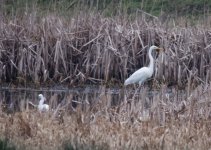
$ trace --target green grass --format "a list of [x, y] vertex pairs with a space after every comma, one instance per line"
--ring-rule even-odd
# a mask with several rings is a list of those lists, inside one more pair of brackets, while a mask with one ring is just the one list
[[141, 9], [153, 15], [158, 16], [162, 13], [168, 14], [175, 16], [193, 16], [191, 15], [198, 16], [203, 15], [209, 13], [209, 9], [211, 6], [211, 1], [205, 0], [161, 0], [115, 0], [117, 1], [107, 0], [63, 0], [58, 1], [56, 0], [35, 0], [37, 1], [29, 0], [19, 0], [17, 1], [4, 1], [2, 6], [4, 14], [10, 14], [23, 13], [33, 10], [32, 8], [39, 8], [41, 14], [48, 12], [60, 13], [62, 15], [70, 15], [77, 10], [83, 10], [85, 9], [93, 11], [97, 11], [102, 13], [107, 16], [111, 16], [124, 13], [131, 14], [135, 14], [137, 9]]

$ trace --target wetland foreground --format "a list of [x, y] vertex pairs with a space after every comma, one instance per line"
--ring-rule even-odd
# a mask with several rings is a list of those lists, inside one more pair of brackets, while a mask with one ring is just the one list
[[[210, 101], [211, 85], [199, 86], [188, 95], [184, 91], [179, 93], [175, 88], [168, 89], [164, 86], [157, 91], [150, 93], [148, 88], [142, 88], [140, 93], [133, 99], [133, 91], [129, 89], [111, 89], [103, 87], [93, 88], [89, 87], [76, 89], [62, 90], [50, 89], [46, 90], [42, 89], [19, 90], [5, 88], [0, 91], [1, 99], [0, 132], [1, 139], [6, 141], [17, 149], [110, 149], [208, 149], [211, 147], [210, 132], [211, 121], [210, 106]], [[47, 99], [46, 103], [50, 105], [50, 111], [45, 113], [40, 113], [31, 103], [38, 104], [38, 93], [42, 92]], [[8, 100], [13, 99], [13, 101]]]

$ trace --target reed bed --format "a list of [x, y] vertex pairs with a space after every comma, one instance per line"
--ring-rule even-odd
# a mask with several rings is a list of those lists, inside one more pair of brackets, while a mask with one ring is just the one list
[[[163, 85], [158, 93], [149, 99], [145, 88], [143, 88], [137, 99], [131, 101], [130, 96], [125, 97], [123, 101], [117, 105], [113, 105], [111, 96], [103, 92], [98, 97], [94, 103], [85, 105], [81, 103], [74, 109], [70, 105], [74, 99], [70, 95], [66, 100], [66, 105], [57, 105], [57, 108], [47, 113], [41, 113], [34, 109], [30, 109], [25, 105], [21, 112], [16, 112], [12, 114], [7, 114], [1, 108], [0, 119], [0, 132], [1, 139], [7, 139], [8, 143], [13, 143], [17, 149], [199, 149], [203, 150], [211, 148], [210, 130], [211, 124], [210, 100], [211, 86], [207, 84], [206, 86], [198, 86], [195, 90], [191, 90], [190, 95], [184, 94], [178, 94], [178, 90], [173, 89], [171, 95], [166, 92], [167, 88]], [[55, 96], [51, 96], [51, 101], [55, 100]], [[53, 102], [50, 105], [53, 107]]]
[[[136, 70], [148, 63], [147, 49], [153, 44], [165, 49], [165, 53], [159, 55], [156, 61], [154, 78], [152, 84], [160, 86], [158, 93], [148, 98], [148, 89], [142, 88], [138, 96], [134, 95], [129, 88], [123, 89], [119, 102], [114, 102], [111, 96], [102, 91], [99, 96], [93, 98], [93, 101], [88, 101], [86, 96], [78, 101], [75, 107], [71, 103], [76, 103], [73, 96], [66, 97], [63, 104], [56, 95], [51, 97], [49, 103], [52, 110], [47, 113], [41, 113], [29, 105], [28, 101], [22, 100], [17, 111], [10, 113], [6, 111], [2, 99], [0, 103], [0, 137], [7, 145], [12, 143], [18, 149], [120, 149], [207, 149], [211, 148], [210, 129], [211, 124], [210, 99], [211, 87], [209, 83], [211, 78], [210, 64], [211, 50], [211, 34], [209, 26], [196, 25], [192, 26], [183, 19], [177, 24], [172, 20], [163, 22], [163, 17], [155, 17], [140, 10], [131, 18], [127, 16], [113, 16], [113, 18], [107, 18], [97, 13], [90, 13], [79, 12], [70, 17], [56, 15], [52, 13], [41, 16], [37, 11], [26, 12], [22, 15], [16, 14], [7, 18], [0, 14], [0, 82], [27, 85], [31, 83], [36, 85], [43, 84], [50, 85], [55, 84], [82, 85], [86, 83], [91, 84], [122, 84], [127, 77]], [[177, 85], [184, 88], [184, 94], [178, 94], [178, 86], [174, 87], [171, 94], [167, 92], [169, 85]], [[206, 18], [208, 23], [210, 18]]]
[[55, 15], [37, 16], [36, 11], [22, 16], [18, 16], [8, 19], [3, 17], [0, 21], [0, 76], [1, 82], [11, 82], [24, 84], [29, 83], [34, 83], [38, 84], [43, 83], [49, 84], [50, 83], [77, 85], [87, 83], [95, 84], [104, 83], [110, 84], [117, 83], [121, 84], [134, 71], [148, 63], [147, 51], [148, 47], [154, 44], [164, 48], [166, 53], [157, 59], [155, 79], [171, 85], [176, 84], [184, 87], [187, 83], [195, 84], [208, 82], [211, 78], [210, 66], [211, 48], [210, 29], [202, 26], [190, 26], [187, 22], [185, 27], [172, 24], [171, 21], [166, 22], [162, 22], [159, 18], [149, 19], [143, 16], [137, 15], [135, 19], [129, 19], [128, 17], [118, 16], [111, 18], [106, 18], [97, 13], [93, 14], [89, 14], [79, 13], [71, 18], [67, 18]]

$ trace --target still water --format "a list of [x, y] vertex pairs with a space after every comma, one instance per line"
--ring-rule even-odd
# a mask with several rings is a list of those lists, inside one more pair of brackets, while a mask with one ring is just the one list
[[[11, 113], [25, 109], [34, 109], [39, 102], [38, 94], [43, 94], [46, 98], [46, 103], [50, 105], [51, 109], [56, 109], [58, 105], [65, 105], [69, 102], [71, 108], [69, 109], [73, 109], [80, 105], [86, 106], [87, 105], [91, 106], [102, 99], [102, 95], [106, 96], [106, 101], [110, 101], [109, 102], [111, 106], [118, 106], [124, 101], [132, 98], [135, 92], [135, 89], [130, 87], [126, 89], [124, 88], [107, 88], [104, 86], [88, 86], [84, 87], [68, 88], [63, 87], [49, 88], [41, 88], [37, 89], [29, 88], [20, 88], [0, 87], [0, 103], [4, 111]], [[172, 101], [177, 101], [180, 99], [184, 99], [184, 91], [177, 91], [173, 89], [158, 90], [154, 90], [147, 88], [141, 89], [139, 96], [143, 99], [152, 100], [157, 96], [166, 98]]]

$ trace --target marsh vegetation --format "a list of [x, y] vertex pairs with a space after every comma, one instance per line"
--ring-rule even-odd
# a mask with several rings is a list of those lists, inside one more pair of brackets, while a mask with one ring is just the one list
[[[170, 89], [163, 85], [161, 89], [152, 95], [147, 94], [149, 89], [143, 88], [139, 96], [134, 99], [130, 98], [132, 90], [127, 90], [126, 95], [121, 91], [113, 93], [114, 89], [107, 89], [104, 87], [97, 88], [96, 93], [90, 93], [85, 89], [78, 93], [71, 91], [60, 92], [56, 91], [48, 91], [44, 92], [47, 99], [47, 102], [52, 110], [47, 113], [41, 113], [35, 108], [30, 105], [29, 101], [33, 101], [33, 103], [38, 103], [37, 94], [41, 91], [29, 91], [23, 94], [20, 90], [19, 94], [10, 93], [13, 97], [13, 99], [19, 107], [19, 111], [12, 112], [7, 110], [1, 109], [0, 121], [1, 139], [6, 138], [15, 145], [17, 149], [107, 149], [187, 149], [209, 149], [211, 145], [210, 134], [210, 128], [211, 124], [210, 119], [211, 115], [210, 110], [210, 101], [211, 85], [205, 87], [199, 86], [188, 95], [186, 92], [175, 89]], [[5, 92], [1, 93], [1, 97], [2, 101], [6, 101]], [[3, 102], [2, 106], [6, 106]]]
[[[155, 1], [153, 6], [149, 3], [134, 1], [116, 1], [115, 6], [112, 1], [105, 0], [101, 3], [97, 1], [52, 1], [52, 4], [47, 1], [5, 1], [0, 5], [0, 81], [2, 85], [0, 95], [0, 136], [4, 147], [22, 149], [173, 149], [207, 149], [211, 147], [210, 137], [211, 115], [210, 96], [211, 88], [210, 84], [211, 76], [210, 66], [211, 56], [211, 38], [209, 8], [211, 2], [203, 3], [191, 1], [193, 5], [189, 6], [188, 0], [187, 5], [178, 4], [173, 13], [169, 8], [174, 6], [167, 0], [162, 5], [158, 5], [160, 1]], [[136, 70], [148, 63], [147, 50], [150, 45], [156, 45], [165, 49], [165, 53], [159, 55], [156, 61], [154, 77], [144, 85], [140, 93], [134, 96], [133, 87], [122, 87], [125, 79]], [[32, 106], [30, 102], [37, 103], [37, 96], [40, 92], [46, 96], [51, 109], [48, 113], [39, 113], [36, 107]], [[98, 87], [92, 90], [91, 95], [86, 93], [88, 89], [82, 90], [76, 90], [77, 95], [70, 92], [70, 88], [86, 87], [86, 85]], [[26, 90], [21, 90], [19, 95], [5, 94], [3, 85], [18, 91], [22, 86]], [[67, 87], [62, 94], [50, 89], [44, 92], [42, 87], [54, 87], [58, 88]], [[26, 92], [29, 86], [39, 88], [30, 93]], [[13, 95], [9, 102], [6, 95]], [[184, 14], [183, 8], [189, 10]], [[150, 96], [149, 91], [155, 91]], [[198, 10], [198, 17], [194, 10]], [[110, 89], [115, 87], [119, 87], [115, 90]], [[190, 11], [189, 7], [194, 9]], [[195, 20], [192, 18], [200, 18]]]

